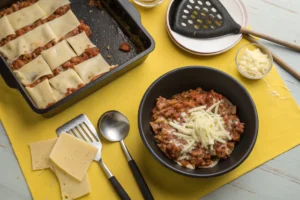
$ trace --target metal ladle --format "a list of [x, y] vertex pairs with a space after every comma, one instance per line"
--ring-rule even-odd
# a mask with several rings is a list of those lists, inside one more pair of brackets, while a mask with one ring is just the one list
[[101, 116], [98, 122], [98, 127], [103, 137], [112, 142], [120, 142], [124, 153], [128, 161], [128, 163], [134, 176], [143, 195], [144, 199], [148, 200], [152, 200], [154, 199], [137, 165], [131, 156], [125, 144], [123, 139], [128, 135], [130, 127], [130, 125], [129, 121], [126, 116], [125, 116], [121, 113], [117, 111], [108, 111]]

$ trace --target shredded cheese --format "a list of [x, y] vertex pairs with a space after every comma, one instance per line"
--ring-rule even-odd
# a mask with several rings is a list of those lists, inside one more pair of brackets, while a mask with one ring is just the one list
[[241, 58], [238, 63], [240, 70], [245, 74], [251, 77], [256, 78], [261, 77], [264, 75], [268, 73], [271, 67], [271, 62], [268, 56], [260, 51], [261, 50], [257, 48], [253, 50], [252, 51], [247, 48]]
[[178, 131], [171, 134], [184, 139], [189, 143], [183, 147], [182, 153], [185, 153], [191, 151], [197, 142], [200, 142], [203, 148], [212, 149], [214, 144], [217, 142], [224, 143], [227, 141], [232, 139], [229, 132], [225, 130], [224, 124], [225, 124], [223, 119], [218, 113], [219, 106], [221, 101], [215, 103], [210, 107], [206, 110], [206, 106], [202, 106], [191, 109], [187, 112], [191, 115], [180, 114], [186, 117], [185, 119], [186, 123], [180, 124], [176, 121], [170, 121], [169, 125]]

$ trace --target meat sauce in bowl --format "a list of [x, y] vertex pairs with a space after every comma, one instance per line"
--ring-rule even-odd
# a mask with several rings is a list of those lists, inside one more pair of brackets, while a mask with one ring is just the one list
[[[244, 123], [242, 123], [236, 113], [237, 109], [227, 98], [213, 91], [207, 92], [198, 87], [196, 90], [191, 90], [175, 95], [170, 99], [159, 97], [152, 112], [152, 120], [150, 124], [154, 132], [154, 138], [160, 150], [168, 157], [176, 162], [180, 165], [185, 167], [194, 169], [197, 168], [206, 168], [215, 166], [220, 159], [225, 159], [229, 158], [236, 144], [239, 140], [244, 131]], [[173, 133], [178, 132], [178, 130], [170, 125], [170, 121], [174, 120], [180, 124], [184, 124], [186, 117], [190, 115], [190, 110], [197, 107], [202, 106], [207, 109], [214, 105], [217, 102], [219, 102], [217, 113], [222, 119], [223, 125], [225, 129], [230, 135], [230, 139], [223, 142], [216, 142], [208, 148], [203, 147], [202, 141], [195, 142], [190, 149], [186, 152], [186, 146], [189, 145], [189, 141], [183, 137], [178, 136]]]

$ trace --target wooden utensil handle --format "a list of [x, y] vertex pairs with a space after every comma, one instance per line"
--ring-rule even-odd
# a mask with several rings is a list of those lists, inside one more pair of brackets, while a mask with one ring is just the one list
[[[275, 54], [269, 50], [271, 53], [275, 62], [281, 66], [281, 67], [287, 71], [293, 76], [297, 79], [300, 80], [300, 73], [299, 73], [291, 67], [288, 64]], [[245, 38], [249, 41], [253, 43], [259, 43], [256, 39], [248, 35], [244, 35]]]
[[240, 31], [240, 33], [244, 34], [251, 35], [261, 38], [262, 38], [269, 41], [285, 46], [294, 50], [300, 52], [300, 46], [284, 41], [267, 35], [257, 32], [250, 30], [249, 30], [246, 28], [242, 27]]

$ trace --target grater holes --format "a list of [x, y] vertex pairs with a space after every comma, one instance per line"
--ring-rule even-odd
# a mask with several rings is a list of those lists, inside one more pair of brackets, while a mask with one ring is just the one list
[[215, 29], [215, 26], [213, 25], [210, 26], [212, 27], [210, 28]]
[[213, 14], [209, 14], [209, 18], [210, 20], [214, 20], [215, 18]]
[[212, 12], [216, 13], [217, 11], [214, 7], [210, 10], [212, 10]]
[[206, 13], [202, 12], [201, 11], [201, 16], [206, 17], [207, 16]]
[[189, 9], [192, 9], [192, 6], [191, 5], [187, 5], [188, 10]]
[[204, 7], [203, 9], [205, 12], [209, 12], [208, 8]]
[[193, 14], [194, 15], [198, 15], [198, 12], [197, 11], [193, 11], [192, 15]]
[[186, 15], [182, 15], [183, 20], [184, 19], [187, 19], [187, 16]]
[[203, 20], [199, 19], [197, 19], [197, 22], [201, 24], [203, 23]]
[[192, 20], [188, 20], [189, 25], [190, 24], [193, 24], [193, 21]]
[[220, 27], [222, 24], [222, 22], [217, 20], [216, 19], [215, 24]]
[[207, 18], [206, 23], [207, 25], [211, 25], [212, 23], [212, 21], [208, 19]]
[[180, 24], [184, 27], [188, 26], [187, 25], [187, 24], [183, 22]]
[[217, 18], [222, 19], [222, 16], [219, 14], [218, 13]]
[[200, 7], [199, 6], [195, 6], [196, 11], [197, 10], [200, 10]]
[[182, 11], [187, 14], [189, 14], [189, 11], [187, 10]]
[[205, 29], [208, 29], [208, 26], [207, 25], [203, 25], [204, 30]]
[[196, 24], [195, 26], [194, 24], [194, 28], [198, 30], [200, 29], [200, 25]]
[[211, 6], [211, 3], [208, 1], [205, 2], [207, 6]]
[[193, 0], [189, 0], [190, 3], [194, 4], [196, 2]]
[[200, 5], [203, 5], [203, 2], [199, 0], [196, 2]]
[[197, 17], [194, 15], [189, 16], [193, 19], [195, 19]]

